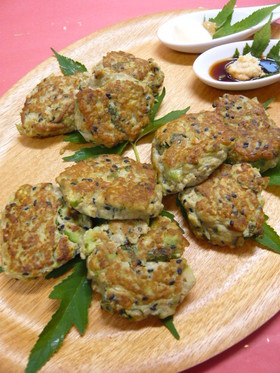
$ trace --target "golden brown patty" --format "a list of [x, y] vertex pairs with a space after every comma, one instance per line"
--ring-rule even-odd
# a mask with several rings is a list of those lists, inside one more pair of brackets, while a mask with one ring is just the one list
[[110, 148], [124, 141], [134, 141], [139, 134], [142, 128], [149, 124], [149, 113], [154, 102], [154, 98], [151, 91], [148, 87], [124, 74], [115, 74], [109, 73], [99, 83], [102, 85], [93, 89], [89, 88], [81, 90], [77, 95], [77, 101], [75, 113], [76, 126], [86, 140], [97, 145], [103, 145]]
[[189, 245], [176, 223], [164, 217], [155, 218], [150, 227], [145, 222], [137, 220], [131, 221], [117, 221], [102, 225], [90, 230], [86, 233], [84, 242], [86, 255], [90, 255], [87, 260], [88, 275], [92, 280], [92, 288], [102, 295], [101, 307], [111, 312], [116, 312], [123, 317], [141, 320], [151, 315], [164, 318], [174, 314], [177, 307], [183, 300], [194, 284], [195, 280], [193, 274], [186, 261], [182, 256], [184, 248]]
[[103, 58], [101, 62], [94, 67], [93, 72], [97, 78], [98, 77], [103, 68], [109, 69], [113, 72], [118, 73], [124, 73], [131, 76], [136, 79], [148, 85], [156, 95], [164, 80], [164, 75], [157, 63], [151, 58], [147, 60], [135, 57], [133, 54], [120, 51], [111, 51], [106, 54]]
[[156, 173], [150, 164], [142, 164], [127, 157], [123, 157], [113, 154], [111, 155], [103, 155], [80, 162], [68, 168], [57, 177], [57, 181], [60, 186], [65, 199], [74, 208], [83, 213], [92, 217], [97, 217], [107, 219], [144, 219], [153, 216], [157, 216], [162, 209], [162, 194], [160, 185], [156, 182]]
[[32, 278], [43, 275], [60, 266], [70, 260], [79, 252], [81, 239], [86, 229], [91, 227], [89, 218], [81, 216], [78, 212], [66, 206], [63, 200], [62, 195], [58, 188], [49, 183], [42, 183], [34, 186], [28, 185], [22, 185], [11, 198], [3, 210], [1, 223], [2, 233], [1, 241], [2, 249], [2, 265], [4, 270], [7, 274], [17, 278]]
[[250, 99], [242, 95], [235, 95], [225, 94], [214, 102], [213, 106], [216, 107], [216, 112], [222, 116], [225, 124], [235, 131], [235, 139], [233, 148], [230, 150], [228, 160], [231, 163], [249, 162], [262, 171], [275, 167], [279, 159], [280, 151], [280, 130], [273, 121], [267, 114], [263, 107], [256, 98]]
[[224, 125], [219, 115], [213, 112], [202, 112], [194, 114], [187, 114], [162, 126], [156, 131], [152, 145], [152, 163], [158, 172], [159, 180], [162, 185], [164, 195], [181, 191], [186, 187], [197, 185], [208, 177], [227, 157], [229, 147], [232, 143], [231, 131]]
[[38, 84], [27, 97], [21, 113], [21, 124], [17, 126], [20, 133], [30, 137], [44, 137], [57, 135], [72, 132], [75, 128], [74, 121], [75, 95], [82, 86], [89, 84], [90, 78], [89, 74], [85, 73], [76, 73], [75, 75], [69, 76], [60, 76], [50, 75]]
[[263, 204], [261, 193], [268, 183], [268, 178], [262, 178], [258, 170], [247, 163], [232, 165], [224, 164], [211, 175], [209, 179], [195, 187], [187, 189], [180, 194], [179, 198], [187, 214], [189, 223], [192, 230], [196, 236], [203, 238], [216, 245], [222, 246], [239, 247], [244, 244], [244, 238], [261, 235], [264, 221]]

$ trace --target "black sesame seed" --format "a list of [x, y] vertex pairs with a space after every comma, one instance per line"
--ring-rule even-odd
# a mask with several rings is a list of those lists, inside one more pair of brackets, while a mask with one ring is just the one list
[[150, 310], [155, 311], [157, 307], [158, 303], [155, 303], [151, 308], [150, 306]]
[[182, 261], [182, 259], [177, 259], [176, 262], [178, 264], [180, 264]]
[[180, 266], [177, 270], [178, 275], [181, 275], [182, 273], [182, 269]]
[[169, 283], [169, 285], [174, 285], [175, 281], [173, 280], [172, 279]]

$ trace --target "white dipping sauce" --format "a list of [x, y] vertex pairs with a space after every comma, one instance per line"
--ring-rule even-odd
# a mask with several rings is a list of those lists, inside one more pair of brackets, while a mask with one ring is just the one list
[[203, 42], [207, 42], [212, 40], [212, 36], [210, 34], [199, 21], [188, 19], [186, 23], [182, 20], [178, 20], [174, 25], [174, 41], [182, 43], [190, 43]]

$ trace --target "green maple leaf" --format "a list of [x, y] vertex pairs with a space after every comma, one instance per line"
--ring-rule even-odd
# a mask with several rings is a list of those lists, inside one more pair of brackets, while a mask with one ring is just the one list
[[155, 96], [155, 100], [154, 105], [153, 105], [149, 114], [149, 118], [151, 122], [153, 121], [156, 115], [163, 100], [166, 94], [166, 90], [164, 86], [161, 93], [162, 94]]
[[245, 50], [243, 50], [243, 55], [248, 54], [246, 53], [251, 52], [251, 54], [257, 58], [261, 58], [263, 53], [267, 47], [269, 43], [271, 35], [271, 24], [270, 26], [271, 21], [272, 15], [271, 15], [268, 21], [254, 36], [253, 42], [251, 47], [249, 51]]
[[63, 157], [64, 162], [65, 161], [69, 161], [78, 162], [82, 160], [84, 160], [91, 157], [103, 154], [117, 154], [121, 155], [128, 144], [128, 142], [125, 142], [111, 148], [109, 148], [102, 146], [96, 146], [88, 148], [83, 148], [77, 151], [72, 155], [71, 156]]
[[68, 142], [80, 144], [83, 143], [87, 143], [87, 142], [84, 138], [80, 132], [76, 131], [75, 131], [67, 135], [63, 140], [64, 142]]
[[277, 163], [276, 167], [270, 169], [262, 173], [262, 177], [263, 176], [269, 177], [269, 186], [279, 186], [280, 184], [280, 161], [279, 159], [278, 164]]
[[275, 101], [275, 98], [272, 98], [263, 103], [263, 106], [265, 110], [268, 108], [271, 103]]
[[279, 64], [280, 59], [280, 55], [279, 57], [280, 51], [280, 41], [278, 41], [276, 45], [272, 47], [268, 54], [267, 53], [267, 58], [270, 58], [278, 62]]
[[143, 129], [140, 134], [135, 143], [137, 142], [143, 137], [150, 133], [154, 132], [163, 125], [173, 120], [177, 119], [188, 111], [190, 107], [184, 108], [186, 109], [172, 111], [167, 114], [164, 116], [158, 119], [154, 120], [144, 128]]
[[219, 28], [226, 22], [231, 21], [232, 16], [235, 4], [236, 4], [236, 0], [230, 0], [222, 9], [217, 15], [215, 18], [210, 18], [209, 21], [216, 23], [217, 27], [218, 28]]
[[171, 333], [178, 341], [180, 338], [179, 334], [173, 322], [173, 316], [170, 316], [164, 319], [160, 319], [160, 320], [163, 324]]
[[71, 275], [55, 286], [50, 295], [50, 299], [60, 299], [61, 301], [58, 310], [53, 314], [52, 318], [41, 333], [30, 354], [28, 363], [25, 373], [34, 373], [38, 371], [60, 347], [65, 337], [73, 325], [75, 326], [81, 335], [84, 333], [88, 322], [88, 311], [91, 301], [92, 292], [90, 282], [87, 278], [86, 262], [81, 260], [75, 264], [75, 268]]
[[[255, 238], [255, 241], [259, 243], [263, 246], [275, 252], [276, 253], [280, 254], [280, 238], [275, 230], [265, 222], [263, 226], [263, 236]], [[269, 216], [265, 216], [265, 220], [267, 221]]]
[[273, 10], [277, 8], [280, 4], [276, 4], [268, 7], [266, 7], [259, 9], [251, 14], [247, 17], [240, 21], [232, 25], [228, 22], [225, 22], [225, 24], [217, 30], [213, 36], [214, 39], [217, 38], [233, 34], [239, 32], [243, 31], [254, 26], [258, 24], [262, 21], [273, 12]]
[[52, 48], [51, 48], [60, 66], [62, 73], [67, 76], [72, 75], [76, 72], [87, 72], [87, 68], [81, 63], [72, 59], [59, 54]]

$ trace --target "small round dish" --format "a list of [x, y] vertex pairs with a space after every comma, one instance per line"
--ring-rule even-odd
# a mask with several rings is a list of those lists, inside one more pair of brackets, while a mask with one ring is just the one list
[[[197, 12], [193, 12], [177, 16], [172, 18], [159, 27], [157, 34], [158, 37], [161, 42], [168, 47], [174, 50], [187, 53], [201, 53], [211, 48], [236, 41], [244, 40], [253, 34], [263, 26], [267, 22], [268, 17], [257, 25], [246, 30], [227, 36], [215, 39], [212, 39], [211, 35], [206, 31], [202, 25], [203, 21], [216, 16], [221, 9], [217, 9], [215, 10], [202, 10]], [[252, 8], [236, 8], [233, 13], [232, 20], [232, 24], [238, 22], [251, 14], [253, 10], [256, 10], [262, 7], [256, 7]], [[280, 11], [274, 11], [271, 23], [280, 18]]]
[[[231, 58], [237, 49], [238, 49], [241, 55], [243, 50], [247, 42], [251, 47], [253, 40], [247, 41], [242, 41], [219, 46], [211, 49], [201, 54], [194, 62], [193, 67], [194, 72], [199, 79], [206, 84], [212, 87], [228, 91], [231, 90], [249, 90], [263, 87], [274, 83], [280, 80], [280, 73], [271, 76], [260, 78], [255, 80], [232, 82], [219, 81], [211, 77], [209, 73], [211, 66], [219, 61]], [[268, 53], [271, 48], [279, 42], [279, 39], [272, 39], [264, 52], [264, 57]]]

